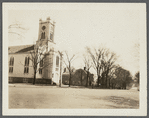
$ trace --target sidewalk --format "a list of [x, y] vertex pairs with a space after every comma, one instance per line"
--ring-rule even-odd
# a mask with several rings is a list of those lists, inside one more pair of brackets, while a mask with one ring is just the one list
[[[39, 87], [37, 88], [42, 87], [58, 88], [76, 88], [81, 89], [79, 88], [86, 89], [93, 89], [91, 87], [79, 86], [71, 86], [69, 87], [69, 85], [64, 85], [60, 86], [58, 85], [44, 84], [37, 84], [33, 85], [32, 83], [9, 83], [9, 85], [8, 83], [9, 87], [18, 87], [29, 88], [27, 87], [31, 88], [29, 87], [35, 88]], [[95, 88], [94, 87], [94, 89], [95, 89]]]
[[50, 87], [55, 88], [60, 86], [55, 86], [48, 84], [36, 84], [34, 85], [30, 83], [19, 83], [9, 84], [11, 83], [7, 84], [10, 86], [8, 87], [26, 87], [24, 88], [31, 87], [35, 88], [40, 87]]

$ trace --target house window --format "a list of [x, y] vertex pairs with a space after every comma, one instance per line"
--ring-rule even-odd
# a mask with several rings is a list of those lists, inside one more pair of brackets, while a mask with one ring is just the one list
[[41, 60], [40, 63], [39, 74], [42, 74], [43, 62], [43, 60]]
[[25, 57], [25, 64], [24, 69], [24, 73], [29, 73], [29, 57]]
[[59, 56], [57, 56], [56, 59], [56, 66], [59, 67]]
[[45, 39], [45, 32], [42, 32], [41, 37], [41, 39]]
[[9, 73], [13, 73], [13, 69], [14, 61], [14, 57], [12, 57], [10, 58], [9, 67]]

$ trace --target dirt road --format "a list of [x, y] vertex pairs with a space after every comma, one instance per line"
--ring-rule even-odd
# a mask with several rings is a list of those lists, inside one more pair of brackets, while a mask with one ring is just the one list
[[120, 109], [118, 108], [138, 109], [139, 107], [139, 91], [121, 90], [96, 89], [72, 88], [63, 88], [47, 86], [43, 86], [23, 85], [18, 85], [12, 86], [14, 85], [10, 86], [9, 87], [9, 108], [22, 108], [33, 109], [52, 108], [63, 108], [67, 109], [67, 108], [71, 109], [80, 108], [89, 108], [108, 109]]

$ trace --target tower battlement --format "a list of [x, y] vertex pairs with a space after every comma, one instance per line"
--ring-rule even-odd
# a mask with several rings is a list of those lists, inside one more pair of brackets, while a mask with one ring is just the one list
[[55, 22], [53, 21], [52, 23], [50, 17], [46, 17], [48, 18], [45, 20], [39, 19], [39, 28], [38, 41], [40, 40], [44, 40], [52, 42], [54, 42], [54, 36]]

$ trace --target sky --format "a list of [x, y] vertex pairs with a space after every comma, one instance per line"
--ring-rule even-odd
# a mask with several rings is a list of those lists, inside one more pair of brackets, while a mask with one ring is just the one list
[[[139, 37], [140, 31], [140, 13], [138, 9], [130, 9], [130, 7], [123, 5], [124, 6], [119, 5], [91, 4], [78, 4], [80, 5], [74, 4], [60, 4], [56, 5], [54, 4], [50, 4], [44, 5], [46, 4], [39, 5], [34, 6], [28, 5], [28, 7], [22, 5], [22, 9], [18, 8], [20, 9], [9, 10], [8, 15], [8, 25], [19, 23], [28, 30], [22, 33], [23, 37], [21, 37], [15, 34], [8, 34], [9, 42], [9, 46], [22, 45], [34, 44], [38, 38], [39, 23], [39, 19], [46, 20], [47, 17], [50, 17], [52, 21], [56, 21], [55, 28], [55, 32], [54, 39], [58, 49], [62, 51], [68, 51], [69, 54], [77, 54], [76, 58], [73, 63], [73, 65], [76, 69], [79, 68], [83, 68], [84, 64], [83, 63], [82, 56], [85, 51], [86, 46], [99, 48], [97, 47], [103, 46], [109, 49], [117, 54], [118, 58], [117, 63], [124, 68], [128, 70], [134, 75], [139, 69], [139, 62], [137, 58], [139, 55], [138, 51], [139, 49], [135, 47], [135, 44], [139, 44], [140, 36]], [[93, 69], [90, 70], [95, 72]], [[32, 9], [34, 7], [37, 9]]]

